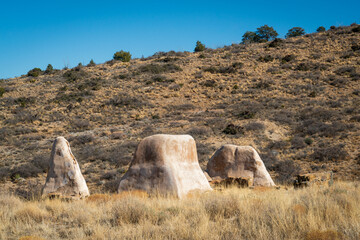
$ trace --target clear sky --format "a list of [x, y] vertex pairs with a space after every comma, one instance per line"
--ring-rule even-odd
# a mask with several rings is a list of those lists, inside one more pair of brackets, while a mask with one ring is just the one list
[[31, 68], [38, 67], [44, 70], [49, 62], [56, 68], [61, 69], [65, 66], [72, 67], [80, 63], [87, 64], [92, 58], [97, 64], [112, 59], [114, 52], [121, 50], [130, 51], [134, 57], [148, 56], [158, 51], [193, 51], [196, 41], [200, 40], [208, 47], [215, 48], [240, 42], [245, 31], [255, 31], [257, 27], [266, 24], [273, 26], [282, 38], [290, 28], [297, 26], [303, 27], [306, 32], [313, 32], [321, 25], [328, 29], [331, 25], [339, 26], [354, 23], [360, 23], [360, 0], [324, 1], [305, 0], [301, 1], [229, 1], [225, 0], [219, 1], [130, 1], [91, 1], [61, 0], [33, 1], [1, 0], [0, 5], [0, 78], [8, 78], [26, 74]]

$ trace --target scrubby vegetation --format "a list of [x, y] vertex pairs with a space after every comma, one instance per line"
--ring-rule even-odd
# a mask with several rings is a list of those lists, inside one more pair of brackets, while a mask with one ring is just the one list
[[118, 60], [124, 62], [129, 62], [131, 60], [131, 56], [130, 52], [127, 52], [122, 50], [120, 51], [115, 53], [113, 57], [114, 60]]
[[[10, 195], [0, 195], [0, 204], [7, 207], [0, 208], [0, 239], [18, 239], [29, 235], [35, 239], [115, 239], [119, 238], [126, 239], [248, 239], [303, 239], [307, 240], [318, 239], [359, 239], [360, 210], [358, 204], [360, 197], [359, 183], [336, 183], [335, 186], [319, 188], [315, 187], [297, 190], [291, 189], [283, 189], [278, 190], [265, 188], [245, 189], [229, 189], [211, 192], [200, 195], [195, 193], [182, 200], [160, 197], [148, 198], [144, 192], [135, 192], [112, 195], [104, 194], [94, 194], [85, 200], [66, 202], [58, 200], [26, 201]], [[104, 175], [105, 179], [112, 178], [113, 174]]]
[[196, 44], [194, 51], [195, 52], [200, 52], [205, 50], [206, 48], [204, 44], [203, 44], [199, 41], [197, 41]]

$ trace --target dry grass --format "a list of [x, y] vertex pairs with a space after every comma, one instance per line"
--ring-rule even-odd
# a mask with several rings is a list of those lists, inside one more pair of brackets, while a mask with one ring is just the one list
[[85, 200], [69, 202], [59, 200], [25, 201], [10, 195], [0, 195], [0, 239], [176, 239], [350, 239], [360, 239], [360, 209], [358, 205], [360, 198], [360, 189], [358, 183], [338, 182], [332, 187], [316, 187], [298, 190], [290, 189], [228, 189], [210, 192], [200, 195], [193, 194], [184, 200], [180, 200], [168, 197], [149, 197], [142, 192], [132, 193], [125, 195], [115, 195], [97, 194]]

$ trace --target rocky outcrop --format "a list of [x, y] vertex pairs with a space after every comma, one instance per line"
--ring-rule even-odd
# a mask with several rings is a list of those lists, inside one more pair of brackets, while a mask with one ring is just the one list
[[147, 137], [142, 140], [137, 147], [134, 157], [128, 170], [121, 180], [119, 186], [118, 191], [143, 190], [150, 193], [169, 194], [178, 196], [180, 198], [184, 197], [189, 192], [198, 190], [202, 191], [207, 190], [212, 190], [206, 178], [199, 165], [198, 160], [195, 141], [190, 135], [168, 135], [160, 134]]
[[253, 147], [247, 146], [239, 146], [227, 144], [218, 149], [214, 154], [209, 161], [207, 165], [207, 171], [210, 177], [214, 179], [246, 179], [247, 183], [253, 186], [276, 186], [267, 171], [265, 166], [259, 155]]
[[63, 198], [67, 198], [78, 199], [83, 198], [89, 195], [89, 191], [84, 178], [80, 170], [78, 163], [75, 158], [71, 151], [70, 146], [67, 140], [63, 137], [57, 137], [53, 145], [50, 159], [49, 164], [49, 169], [45, 184], [42, 190], [43, 197], [51, 197], [55, 196]]

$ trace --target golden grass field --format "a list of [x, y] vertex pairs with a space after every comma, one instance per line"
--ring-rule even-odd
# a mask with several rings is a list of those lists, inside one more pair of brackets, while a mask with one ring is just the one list
[[305, 239], [314, 240], [322, 239], [326, 240], [337, 239], [360, 239], [360, 184], [356, 182], [336, 182], [332, 187], [318, 186], [296, 190], [292, 188], [281, 187], [281, 189], [262, 188], [246, 189], [233, 188], [214, 191], [202, 194], [193, 194], [182, 200], [169, 197], [148, 197], [145, 193], [139, 192], [109, 195], [105, 194], [96, 194], [84, 200], [75, 201], [47, 200], [36, 200], [24, 201], [15, 196], [7, 195], [0, 195], [0, 239], [177, 239]]

